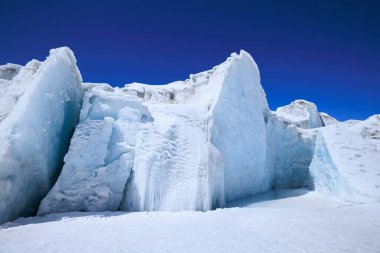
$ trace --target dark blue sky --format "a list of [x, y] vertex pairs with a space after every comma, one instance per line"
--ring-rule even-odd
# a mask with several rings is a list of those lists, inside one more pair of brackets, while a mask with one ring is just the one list
[[187, 78], [189, 74], [208, 69], [221, 62], [232, 52], [244, 49], [252, 54], [259, 66], [263, 83], [271, 110], [298, 98], [303, 98], [316, 103], [320, 109], [341, 120], [352, 118], [363, 119], [380, 111], [380, 1], [322, 0], [234, 1], [111, 1], [36, 0], [32, 1], [0, 0], [0, 64], [11, 62], [23, 64], [33, 58], [44, 59], [49, 49], [66, 45], [75, 52], [84, 81], [107, 82], [116, 87], [134, 81], [158, 84]]

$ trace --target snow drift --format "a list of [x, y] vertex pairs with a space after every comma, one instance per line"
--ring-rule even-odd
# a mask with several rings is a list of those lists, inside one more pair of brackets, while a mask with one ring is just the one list
[[67, 150], [71, 134], [77, 121], [82, 97], [81, 76], [76, 66], [76, 61], [71, 51], [67, 48], [51, 50], [50, 55], [43, 63], [33, 60], [23, 67], [9, 64], [0, 67], [0, 151], [0, 223], [20, 216], [31, 215], [36, 213], [40, 201], [46, 194], [54, 183], [62, 165], [62, 159]]
[[315, 152], [310, 168], [311, 173], [315, 187], [315, 190], [324, 193], [328, 195], [337, 197], [348, 201], [361, 203], [380, 202], [380, 115], [374, 115], [368, 119], [354, 124], [341, 123], [333, 125], [320, 129], [316, 143]]

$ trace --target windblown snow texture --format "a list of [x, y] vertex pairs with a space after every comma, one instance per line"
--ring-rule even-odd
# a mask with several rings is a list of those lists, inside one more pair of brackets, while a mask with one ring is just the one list
[[321, 129], [317, 139], [314, 157], [310, 167], [311, 174], [314, 180], [315, 190], [329, 195], [338, 197], [345, 200], [359, 203], [380, 202], [380, 115], [375, 115], [364, 121], [360, 122], [353, 125], [344, 123], [333, 125]]
[[59, 48], [51, 51], [46, 61], [40, 62], [33, 60], [24, 67], [16, 65], [7, 65], [0, 67], [0, 85], [1, 89], [0, 105], [0, 151], [0, 222], [10, 220], [22, 215], [31, 215], [36, 213], [40, 201], [49, 191], [60, 171], [62, 164], [62, 159], [68, 148], [70, 136], [77, 121], [82, 99], [81, 76], [76, 66], [76, 61], [71, 51], [67, 48]]

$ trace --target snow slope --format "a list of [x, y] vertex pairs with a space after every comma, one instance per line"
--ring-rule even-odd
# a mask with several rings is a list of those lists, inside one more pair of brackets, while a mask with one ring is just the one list
[[334, 118], [326, 113], [322, 112], [321, 111], [320, 116], [324, 126], [326, 126], [336, 124], [339, 122]]
[[380, 115], [375, 115], [366, 120], [355, 124], [341, 123], [329, 126], [321, 129], [316, 142], [315, 153], [310, 168], [314, 183], [315, 190], [330, 195], [336, 196], [346, 200], [362, 203], [375, 202], [380, 202]]
[[274, 174], [274, 188], [289, 188], [306, 187], [320, 193], [335, 197], [347, 201], [362, 203], [380, 202], [380, 115], [375, 115], [364, 121], [357, 121], [339, 122], [327, 114], [318, 112], [316, 107], [313, 103], [302, 100], [297, 100], [288, 105], [277, 109], [268, 119], [268, 143]]
[[241, 208], [231, 208], [205, 212], [185, 212], [81, 213], [54, 214], [43, 217], [21, 219], [3, 225], [0, 229], [0, 252], [15, 253], [27, 252], [34, 253], [54, 252], [59, 253], [94, 252], [92, 253], [113, 252], [201, 252], [257, 252], [312, 253], [329, 252], [340, 253], [355, 252], [378, 253], [380, 248], [379, 232], [380, 234], [380, 205], [349, 205], [303, 190], [298, 190], [294, 192], [280, 191], [265, 194], [253, 200], [245, 200], [233, 204]]
[[50, 50], [50, 55], [43, 63], [33, 60], [24, 67], [9, 65], [0, 68], [1, 77], [6, 79], [0, 79], [0, 169], [0, 223], [13, 219], [22, 215], [32, 215], [36, 213], [40, 201], [47, 193], [57, 177], [62, 165], [62, 159], [67, 150], [70, 136], [77, 121], [82, 98], [81, 77], [76, 65], [76, 61], [71, 51], [67, 48]]
[[[173, 211], [188, 210], [206, 210], [225, 205], [225, 200], [232, 200], [268, 190], [271, 186], [272, 174], [267, 168], [266, 139], [266, 131], [265, 118], [269, 111], [256, 64], [248, 53], [241, 51], [240, 55], [233, 54], [224, 62], [211, 70], [192, 75], [186, 80], [158, 86], [153, 86], [135, 83], [119, 88], [91, 85], [86, 93], [81, 115], [81, 121], [74, 135], [69, 153], [65, 158], [66, 163], [56, 184], [41, 204], [39, 213], [87, 210], [85, 211], [114, 210], [147, 211], [169, 210]], [[108, 159], [109, 154], [115, 156], [122, 153], [121, 162], [110, 168], [115, 159]], [[100, 168], [103, 176], [99, 177], [97, 172]], [[115, 124], [119, 125], [115, 133]]]

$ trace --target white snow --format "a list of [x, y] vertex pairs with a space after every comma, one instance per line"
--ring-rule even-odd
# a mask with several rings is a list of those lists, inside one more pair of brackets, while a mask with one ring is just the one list
[[326, 126], [336, 124], [339, 122], [334, 118], [328, 114], [323, 112], [320, 112], [320, 116], [324, 126]]
[[32, 253], [56, 252], [61, 253], [91, 252], [96, 253], [141, 252], [240, 252], [259, 252], [310, 253], [331, 252], [338, 253], [355, 252], [378, 253], [380, 248], [379, 234], [380, 230], [380, 205], [351, 205], [301, 189], [293, 191], [281, 190], [260, 195], [254, 199], [249, 199], [229, 204], [241, 208], [231, 208], [205, 212], [182, 212], [88, 213], [76, 213], [54, 214], [43, 217], [27, 218], [4, 224], [0, 229], [0, 252], [15, 253], [27, 252]]
[[289, 122], [294, 124], [298, 127], [307, 129], [310, 128], [314, 128], [323, 126], [322, 121], [315, 104], [304, 100], [296, 100], [290, 104], [286, 106], [277, 108], [276, 112], [275, 112], [277, 116], [283, 119], [284, 121]]
[[336, 196], [346, 200], [363, 203], [380, 201], [380, 115], [375, 115], [364, 121], [353, 124], [342, 123], [321, 128], [317, 139], [314, 157], [310, 167], [316, 191], [322, 192], [326, 194]]
[[54, 182], [62, 165], [62, 159], [67, 149], [70, 135], [76, 123], [82, 98], [81, 77], [76, 65], [76, 61], [71, 51], [67, 48], [52, 49], [47, 60], [41, 63], [35, 60], [31, 61], [24, 67], [13, 67], [15, 76], [9, 76], [8, 80], [0, 80], [0, 114], [1, 119], [0, 126], [0, 223], [24, 215], [32, 215], [36, 213], [41, 198], [45, 196]]
[[25, 65], [27, 66], [23, 66], [12, 64], [8, 64], [0, 66], [0, 92], [1, 90], [0, 99], [0, 123], [7, 117], [16, 105], [19, 99], [24, 93], [29, 86], [35, 77], [38, 70], [41, 64], [38, 60], [32, 60]]

